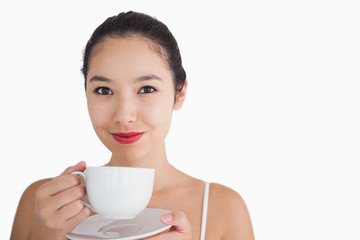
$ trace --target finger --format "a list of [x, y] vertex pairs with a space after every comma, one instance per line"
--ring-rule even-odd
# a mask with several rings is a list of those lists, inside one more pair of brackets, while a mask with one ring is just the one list
[[73, 217], [67, 220], [65, 224], [66, 224], [67, 232], [67, 233], [71, 232], [74, 228], [82, 222], [88, 217], [89, 217], [91, 213], [90, 209], [85, 206], [83, 206], [82, 210], [76, 215]]
[[60, 209], [57, 212], [58, 217], [64, 221], [66, 221], [74, 217], [82, 211], [84, 207], [84, 205], [79, 199], [74, 201], [64, 206]]
[[65, 175], [56, 178], [42, 185], [39, 191], [41, 191], [41, 195], [46, 197], [55, 195], [67, 189], [80, 184], [81, 183], [79, 178], [77, 177], [79, 176], [71, 175]]
[[84, 161], [82, 161], [73, 166], [68, 167], [60, 176], [68, 175], [75, 171], [84, 171], [86, 168], [86, 162]]
[[77, 185], [60, 192], [52, 197], [51, 196], [50, 203], [55, 209], [59, 209], [62, 208], [68, 204], [80, 199], [85, 196], [86, 191], [84, 185]]

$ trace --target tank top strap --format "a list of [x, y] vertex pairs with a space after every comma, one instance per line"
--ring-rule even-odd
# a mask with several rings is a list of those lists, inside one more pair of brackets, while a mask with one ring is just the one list
[[201, 232], [200, 240], [204, 240], [205, 238], [206, 222], [207, 218], [208, 204], [209, 192], [210, 184], [209, 182], [205, 182], [205, 187], [204, 191], [203, 204], [202, 215]]

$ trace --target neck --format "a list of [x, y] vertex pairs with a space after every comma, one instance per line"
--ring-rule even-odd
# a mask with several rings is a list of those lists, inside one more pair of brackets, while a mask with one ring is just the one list
[[165, 143], [160, 147], [158, 149], [154, 150], [149, 154], [145, 157], [137, 159], [130, 159], [118, 156], [116, 156], [113, 154], [110, 160], [105, 166], [116, 166], [129, 167], [150, 168], [155, 169], [154, 192], [158, 192], [165, 188], [167, 188], [174, 177], [178, 175], [179, 171], [172, 166], [168, 161], [165, 148]]

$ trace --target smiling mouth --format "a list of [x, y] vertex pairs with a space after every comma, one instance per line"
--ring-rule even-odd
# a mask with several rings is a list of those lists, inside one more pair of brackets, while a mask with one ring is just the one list
[[122, 144], [131, 144], [136, 142], [142, 137], [143, 133], [144, 132], [129, 132], [127, 133], [113, 133], [112, 135], [114, 139], [118, 142]]

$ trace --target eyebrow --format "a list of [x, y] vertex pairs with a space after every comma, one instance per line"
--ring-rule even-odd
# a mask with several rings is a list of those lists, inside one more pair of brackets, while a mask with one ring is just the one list
[[162, 81], [162, 80], [159, 76], [152, 74], [150, 75], [148, 75], [142, 76], [138, 78], [136, 78], [136, 81], [139, 82], [151, 80], [157, 80]]
[[111, 82], [111, 79], [108, 79], [108, 78], [96, 75], [92, 77], [89, 81], [89, 83], [94, 81], [107, 82]]
[[[152, 74], [148, 75], [147, 75], [139, 77], [135, 79], [136, 82], [140, 82], [152, 80], [156, 80], [163, 81], [159, 76]], [[89, 83], [94, 81], [107, 82], [111, 82], [112, 80], [108, 78], [102, 76], [94, 75], [89, 81]]]

